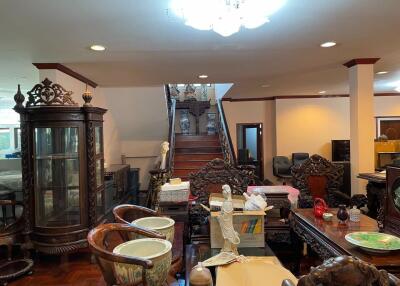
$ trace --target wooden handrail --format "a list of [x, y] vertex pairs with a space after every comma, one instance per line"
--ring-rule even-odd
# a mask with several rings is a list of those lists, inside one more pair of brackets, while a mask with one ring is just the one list
[[224, 155], [224, 159], [228, 161], [232, 164], [236, 166], [237, 162], [230, 134], [229, 129], [227, 126], [226, 118], [221, 100], [217, 100], [218, 113], [219, 117], [219, 124], [220, 126], [219, 131], [219, 135]]
[[176, 105], [176, 101], [175, 99], [171, 99], [170, 115], [169, 120], [169, 133], [168, 137], [169, 147], [168, 159], [166, 168], [172, 172], [173, 166], [174, 153], [175, 143], [175, 125]]

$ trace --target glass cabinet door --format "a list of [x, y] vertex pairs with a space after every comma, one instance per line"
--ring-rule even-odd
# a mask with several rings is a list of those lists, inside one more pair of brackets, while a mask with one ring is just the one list
[[36, 225], [39, 227], [51, 227], [73, 225], [80, 224], [81, 220], [80, 205], [80, 171], [79, 148], [79, 127], [54, 127], [42, 128], [35, 128], [34, 136], [35, 148], [34, 165], [35, 163], [35, 211]]

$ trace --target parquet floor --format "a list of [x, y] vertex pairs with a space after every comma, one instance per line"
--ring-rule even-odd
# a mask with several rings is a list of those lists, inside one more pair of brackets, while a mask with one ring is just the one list
[[40, 255], [34, 258], [35, 263], [32, 274], [19, 279], [8, 284], [10, 286], [51, 286], [55, 285], [60, 286], [104, 286], [106, 285], [97, 264], [91, 264], [90, 253], [86, 252], [81, 252], [69, 255], [68, 260], [63, 262], [61, 257]]

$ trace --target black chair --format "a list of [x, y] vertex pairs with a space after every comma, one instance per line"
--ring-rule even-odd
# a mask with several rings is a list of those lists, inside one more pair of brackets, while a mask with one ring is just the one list
[[310, 153], [292, 153], [292, 161], [293, 165], [300, 165], [310, 157], [309, 154]]
[[277, 156], [273, 157], [273, 173], [277, 178], [282, 179], [284, 184], [287, 179], [291, 179], [292, 175], [291, 174], [291, 165], [292, 167], [290, 160], [285, 156]]

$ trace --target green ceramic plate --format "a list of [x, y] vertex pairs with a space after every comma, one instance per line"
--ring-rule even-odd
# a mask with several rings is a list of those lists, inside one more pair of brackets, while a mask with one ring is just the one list
[[380, 253], [397, 250], [400, 250], [400, 238], [395, 236], [383, 233], [375, 232], [354, 232], [346, 235], [345, 238], [348, 242], [352, 244], [360, 247], [368, 251], [373, 252], [382, 252]]

